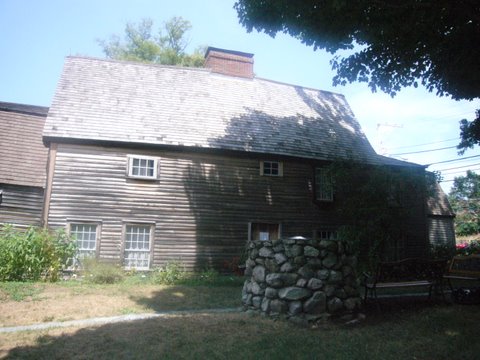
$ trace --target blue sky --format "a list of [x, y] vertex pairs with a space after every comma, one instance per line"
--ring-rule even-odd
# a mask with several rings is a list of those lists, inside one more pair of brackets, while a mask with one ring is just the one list
[[[422, 88], [416, 89], [404, 89], [393, 99], [382, 93], [372, 94], [365, 84], [353, 84], [343, 87], [333, 87], [331, 80], [333, 76], [329, 63], [331, 56], [323, 52], [315, 52], [291, 37], [281, 34], [274, 39], [266, 35], [254, 32], [249, 34], [239, 23], [233, 5], [235, 0], [129, 0], [0, 0], [0, 101], [49, 106], [61, 72], [65, 56], [72, 55], [83, 55], [95, 57], [104, 57], [96, 39], [105, 39], [114, 33], [123, 35], [126, 22], [137, 22], [146, 17], [153, 19], [155, 28], [159, 28], [163, 22], [174, 16], [180, 16], [192, 22], [192, 30], [189, 34], [191, 50], [201, 45], [217, 47], [247, 52], [255, 54], [255, 72], [258, 77], [344, 94], [368, 138], [377, 151], [384, 154], [394, 154], [421, 151], [448, 147], [444, 150], [401, 155], [395, 157], [422, 164], [427, 164], [460, 158], [453, 147], [459, 142], [458, 121], [463, 118], [473, 119], [475, 109], [480, 107], [480, 102], [457, 102], [447, 98], [440, 98]], [[480, 157], [434, 165], [429, 170], [451, 169], [444, 172], [445, 181], [461, 175], [463, 170], [480, 168]], [[480, 150], [476, 148], [466, 152], [464, 157], [480, 155]], [[448, 193], [451, 182], [446, 182], [441, 184]]]

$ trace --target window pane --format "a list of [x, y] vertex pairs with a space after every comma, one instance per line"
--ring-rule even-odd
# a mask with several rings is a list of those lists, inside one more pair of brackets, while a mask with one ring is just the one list
[[264, 241], [268, 241], [269, 239], [269, 233], [267, 232], [260, 232], [259, 235], [259, 240]]
[[97, 230], [97, 225], [93, 224], [71, 224], [70, 229], [70, 235], [76, 239], [79, 254], [84, 256], [95, 255], [96, 246]]
[[316, 200], [331, 201], [333, 200], [333, 188], [331, 178], [326, 169], [322, 168], [316, 168], [315, 173], [315, 184]]
[[321, 240], [337, 240], [337, 231], [333, 230], [318, 230], [317, 233], [317, 238]]
[[279, 176], [280, 174], [280, 163], [278, 162], [267, 161], [263, 161], [263, 175], [274, 176]]
[[136, 176], [148, 178], [156, 178], [156, 160], [139, 157], [132, 157], [130, 161], [130, 167], [129, 174], [132, 176]]
[[125, 249], [124, 258], [125, 266], [128, 268], [145, 269], [149, 269], [150, 249], [150, 231], [151, 227], [147, 225], [127, 225], [126, 228]]

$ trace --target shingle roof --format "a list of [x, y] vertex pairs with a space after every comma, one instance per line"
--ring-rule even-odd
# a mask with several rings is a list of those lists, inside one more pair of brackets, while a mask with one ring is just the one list
[[51, 106], [43, 134], [47, 141], [53, 138], [108, 141], [234, 150], [318, 159], [353, 158], [372, 163], [404, 165], [408, 163], [378, 156], [371, 146], [356, 120], [343, 95], [275, 82], [258, 78], [247, 79], [216, 74], [206, 69], [197, 69], [105, 60], [81, 57], [68, 57]]
[[49, 150], [42, 144], [42, 131], [44, 126], [48, 108], [44, 107], [28, 105], [0, 102], [0, 183], [28, 186], [45, 187], [47, 155]]
[[435, 183], [432, 188], [428, 198], [427, 199], [427, 211], [428, 215], [439, 216], [443, 216], [454, 217], [455, 213], [452, 208], [448, 200], [448, 198], [438, 183]]

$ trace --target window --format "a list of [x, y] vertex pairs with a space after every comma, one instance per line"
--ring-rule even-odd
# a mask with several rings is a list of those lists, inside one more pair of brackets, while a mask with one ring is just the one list
[[337, 240], [338, 238], [338, 234], [336, 230], [326, 229], [321, 229], [316, 231], [316, 239], [321, 240]]
[[268, 241], [269, 240], [276, 240], [280, 238], [280, 224], [276, 223], [249, 223], [249, 239], [252, 240]]
[[145, 270], [149, 269], [150, 263], [150, 250], [152, 226], [148, 225], [125, 225], [125, 237], [124, 260], [125, 268], [134, 268], [140, 270]]
[[282, 162], [272, 161], [261, 161], [260, 164], [260, 175], [265, 176], [283, 176], [283, 164]]
[[326, 168], [318, 167], [315, 170], [315, 196], [316, 200], [321, 201], [333, 201], [333, 186], [331, 176]]
[[78, 249], [78, 254], [80, 258], [90, 256], [94, 257], [96, 255], [97, 243], [97, 224], [73, 223], [70, 226], [70, 234], [76, 241]]
[[145, 179], [157, 179], [158, 170], [157, 172], [158, 164], [158, 159], [152, 157], [138, 156], [128, 155], [128, 176], [131, 177]]

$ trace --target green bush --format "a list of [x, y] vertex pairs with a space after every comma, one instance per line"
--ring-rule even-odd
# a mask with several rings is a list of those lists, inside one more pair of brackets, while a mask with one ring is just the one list
[[9, 225], [5, 225], [0, 230], [0, 281], [13, 281], [44, 280], [56, 281], [68, 258], [70, 258], [76, 253], [76, 244], [68, 238], [64, 231], [60, 231], [52, 232], [47, 229], [31, 227], [24, 231], [14, 228]]
[[170, 261], [163, 267], [158, 268], [153, 270], [151, 276], [152, 282], [156, 284], [169, 285], [178, 284], [183, 281], [188, 277], [188, 273], [186, 271], [184, 266], [181, 262], [177, 261]]
[[117, 264], [101, 262], [96, 259], [87, 257], [82, 260], [83, 268], [83, 272], [86, 281], [96, 284], [112, 284], [117, 283], [123, 280], [125, 276], [124, 270]]
[[438, 244], [436, 245], [430, 245], [430, 255], [435, 259], [451, 259], [455, 254], [455, 249], [453, 246], [444, 244]]

